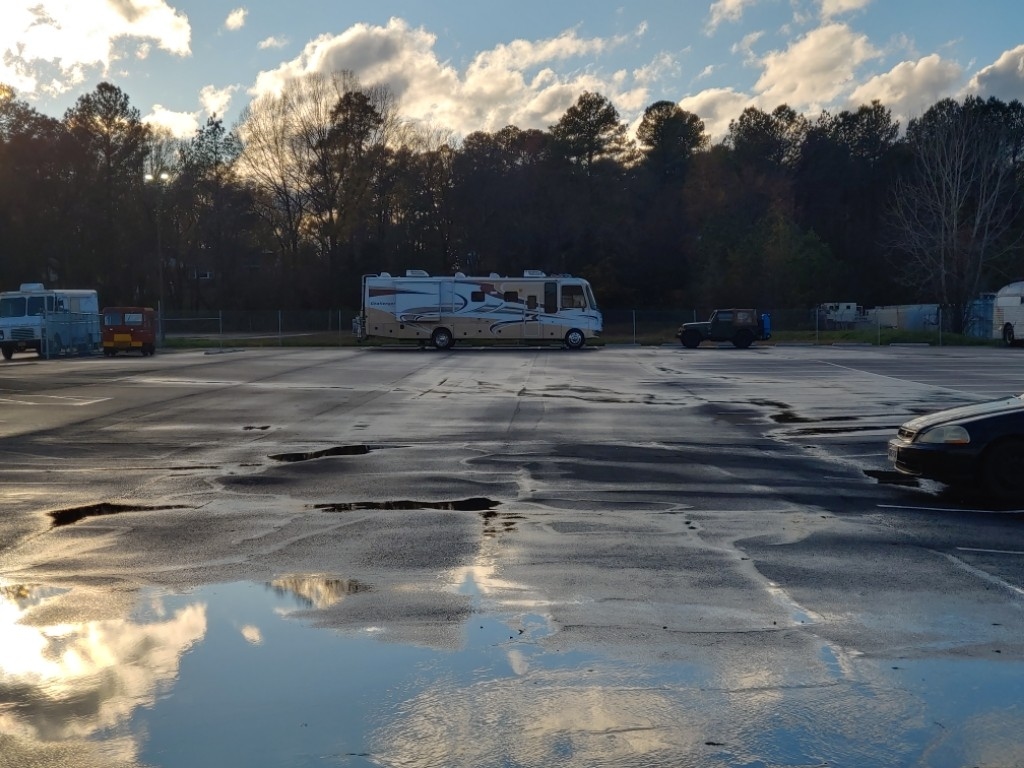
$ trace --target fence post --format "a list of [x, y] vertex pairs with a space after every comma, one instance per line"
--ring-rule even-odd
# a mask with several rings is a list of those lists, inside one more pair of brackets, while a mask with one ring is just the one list
[[635, 345], [637, 342], [637, 329], [636, 312], [635, 308], [632, 312], [633, 337], [633, 344]]
[[222, 349], [223, 346], [224, 335], [223, 324], [223, 310], [218, 310], [219, 334], [219, 344]]
[[278, 326], [279, 346], [283, 346], [283, 323], [282, 310], [278, 309]]

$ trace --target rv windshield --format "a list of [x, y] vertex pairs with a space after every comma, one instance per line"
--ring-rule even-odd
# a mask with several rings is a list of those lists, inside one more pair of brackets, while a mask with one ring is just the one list
[[562, 286], [562, 309], [585, 309], [587, 304], [582, 285], [566, 284]]
[[14, 297], [8, 297], [0, 298], [0, 317], [5, 318], [24, 317], [26, 313], [26, 301], [25, 297], [19, 296]]

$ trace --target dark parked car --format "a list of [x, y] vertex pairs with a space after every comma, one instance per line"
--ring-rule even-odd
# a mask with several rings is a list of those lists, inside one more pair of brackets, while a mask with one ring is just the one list
[[698, 347], [703, 341], [730, 342], [737, 348], [746, 349], [756, 340], [767, 340], [771, 338], [771, 317], [754, 309], [715, 309], [707, 321], [685, 323], [680, 326], [676, 334], [683, 346], [693, 349]]
[[888, 446], [889, 458], [899, 472], [952, 485], [972, 485], [999, 499], [1024, 501], [1024, 395], [1001, 400], [954, 408], [915, 418], [902, 425]]

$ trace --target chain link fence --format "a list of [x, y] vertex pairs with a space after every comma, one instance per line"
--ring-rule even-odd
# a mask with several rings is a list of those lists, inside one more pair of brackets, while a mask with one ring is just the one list
[[[163, 318], [162, 342], [170, 345], [243, 343], [252, 346], [320, 345], [327, 346], [355, 344], [351, 323], [358, 314], [358, 308], [298, 311], [282, 310], [230, 310], [168, 311]], [[816, 307], [797, 309], [769, 309], [774, 340], [781, 341], [793, 338], [810, 343], [827, 343], [845, 337], [878, 344], [928, 337], [931, 343], [943, 343], [943, 335], [950, 336], [950, 322], [937, 305], [906, 305], [865, 309], [854, 305], [843, 305], [839, 311], [834, 304], [823, 304]], [[647, 309], [605, 310], [603, 340], [609, 343], [655, 344], [676, 342], [676, 333], [681, 323], [707, 320], [714, 307], [692, 307], [679, 309]], [[993, 338], [990, 313], [987, 318], [980, 315], [972, 321], [966, 335], [982, 341]]]

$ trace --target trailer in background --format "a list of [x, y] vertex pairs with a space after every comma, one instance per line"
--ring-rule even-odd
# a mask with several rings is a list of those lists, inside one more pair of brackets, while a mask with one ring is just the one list
[[1019, 281], [1006, 285], [995, 294], [992, 316], [991, 338], [1001, 339], [1008, 346], [1014, 346], [1024, 341], [1024, 281]]
[[360, 340], [371, 339], [411, 340], [430, 344], [440, 349], [448, 349], [458, 341], [473, 343], [480, 341], [559, 343], [576, 350], [599, 336], [603, 328], [603, 320], [589, 283], [585, 279], [564, 275], [549, 275], [529, 269], [520, 277], [504, 277], [493, 273], [486, 277], [473, 277], [458, 273], [453, 276], [434, 277], [421, 270], [410, 270], [399, 278], [386, 272], [363, 277], [361, 313], [353, 322], [353, 332]]

